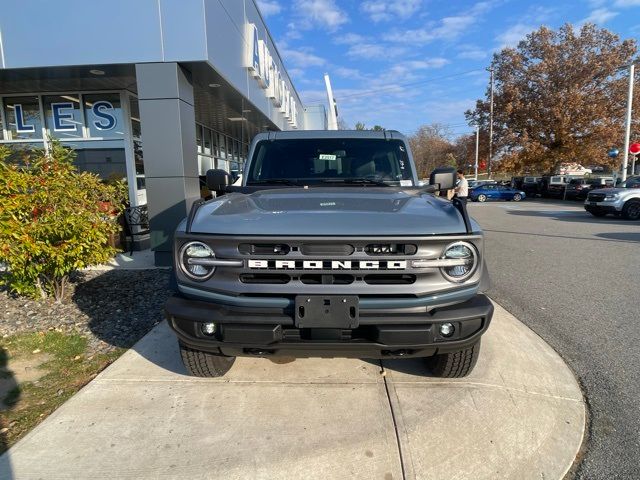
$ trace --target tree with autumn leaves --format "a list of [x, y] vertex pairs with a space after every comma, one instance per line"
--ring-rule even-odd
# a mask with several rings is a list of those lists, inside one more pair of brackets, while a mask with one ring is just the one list
[[[506, 48], [495, 54], [491, 65], [495, 73], [494, 106], [494, 152], [502, 170], [552, 172], [562, 163], [576, 162], [586, 165], [614, 165], [618, 162], [607, 157], [607, 150], [613, 146], [622, 147], [628, 80], [628, 65], [636, 60], [637, 46], [634, 39], [621, 40], [617, 35], [588, 23], [578, 29], [568, 23], [556, 31], [543, 27], [529, 34], [514, 48]], [[479, 125], [482, 137], [488, 138], [489, 116], [489, 89], [484, 99], [477, 101], [475, 109], [467, 111], [465, 115], [470, 124]], [[632, 131], [639, 133], [640, 115], [635, 115]], [[634, 103], [640, 110], [640, 88], [636, 88]]]

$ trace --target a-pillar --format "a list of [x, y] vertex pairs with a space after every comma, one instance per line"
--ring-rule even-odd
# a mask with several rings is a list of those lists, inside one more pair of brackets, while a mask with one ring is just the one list
[[173, 234], [177, 225], [187, 215], [192, 204], [200, 195], [195, 126], [194, 97], [190, 73], [176, 63], [147, 63], [136, 65], [136, 72], [142, 135], [142, 145], [151, 234], [150, 239], [155, 258], [155, 264], [159, 266], [171, 265], [171, 251]]

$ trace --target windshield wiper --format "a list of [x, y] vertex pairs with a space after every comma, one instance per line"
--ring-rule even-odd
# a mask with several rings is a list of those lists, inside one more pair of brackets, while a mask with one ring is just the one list
[[321, 183], [333, 183], [356, 184], [367, 184], [379, 186], [384, 186], [386, 187], [390, 185], [382, 181], [368, 178], [358, 177], [348, 178], [323, 179]]
[[301, 185], [297, 181], [293, 179], [279, 178], [270, 178], [272, 179], [257, 180], [248, 182], [247, 185], [252, 185], [279, 184], [283, 184], [295, 186]]

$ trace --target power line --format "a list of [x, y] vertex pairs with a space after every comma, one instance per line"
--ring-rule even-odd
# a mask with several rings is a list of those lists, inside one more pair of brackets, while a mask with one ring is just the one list
[[[366, 90], [347, 95], [336, 96], [336, 98], [342, 99], [363, 96], [386, 91], [395, 90], [401, 87], [411, 86], [421, 84], [438, 81], [441, 80], [461, 76], [470, 73], [483, 70], [482, 68], [479, 68], [456, 73], [439, 77], [435, 77], [407, 83], [394, 85], [389, 87]], [[305, 103], [310, 103], [324, 101], [324, 99], [314, 99], [310, 100], [306, 100]]]

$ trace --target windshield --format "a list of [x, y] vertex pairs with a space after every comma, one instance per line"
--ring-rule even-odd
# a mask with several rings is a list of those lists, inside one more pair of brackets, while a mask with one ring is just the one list
[[414, 186], [413, 176], [406, 148], [403, 142], [399, 140], [371, 139], [322, 139], [305, 139], [265, 141], [259, 142], [256, 147], [247, 180], [247, 185], [257, 184], [278, 183], [295, 185], [300, 184], [341, 184], [350, 183], [379, 185]]
[[627, 180], [620, 186], [623, 188], [640, 188], [640, 176], [634, 176], [627, 178]]

